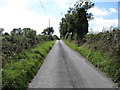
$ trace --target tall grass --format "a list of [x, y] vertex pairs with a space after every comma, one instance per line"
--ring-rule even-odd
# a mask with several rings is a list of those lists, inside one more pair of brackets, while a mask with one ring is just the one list
[[25, 58], [24, 59], [17, 62], [6, 65], [6, 67], [2, 69], [2, 81], [3, 89], [10, 88], [22, 89], [21, 90], [24, 88], [27, 88], [28, 85], [36, 74], [43, 62], [45, 57], [46, 57], [47, 54], [50, 50], [54, 43], [54, 41], [50, 41], [52, 42], [46, 42], [39, 45], [35, 48], [25, 52], [26, 53], [20, 55], [23, 55]]
[[118, 86], [120, 86], [120, 63], [118, 62], [117, 62], [115, 58], [110, 58], [110, 57], [105, 54], [107, 53], [102, 53], [98, 51], [89, 50], [85, 48], [79, 46], [78, 48], [75, 44], [74, 44], [67, 41], [64, 41], [68, 46], [74, 50], [78, 51], [79, 53], [85, 57], [93, 64], [102, 71], [104, 71], [105, 72], [107, 76], [111, 77], [114, 82], [117, 83]]

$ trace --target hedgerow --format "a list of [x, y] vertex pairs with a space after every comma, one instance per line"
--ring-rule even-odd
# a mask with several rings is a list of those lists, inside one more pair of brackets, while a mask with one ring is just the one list
[[50, 50], [54, 43], [54, 41], [50, 41], [52, 42], [45, 42], [41, 44], [37, 44], [39, 45], [35, 48], [25, 52], [22, 54], [20, 54], [26, 57], [20, 60], [20, 61], [9, 64], [5, 66], [2, 70], [2, 86], [3, 84], [2, 88], [4, 89], [8, 88], [6, 89], [11, 88], [21, 89], [25, 88], [23, 89], [27, 88], [28, 85], [36, 74], [43, 62], [45, 57], [46, 57], [47, 54]]

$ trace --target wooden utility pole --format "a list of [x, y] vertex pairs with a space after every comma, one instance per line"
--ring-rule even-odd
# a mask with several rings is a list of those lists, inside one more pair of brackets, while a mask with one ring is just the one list
[[49, 29], [50, 27], [50, 18], [49, 20]]

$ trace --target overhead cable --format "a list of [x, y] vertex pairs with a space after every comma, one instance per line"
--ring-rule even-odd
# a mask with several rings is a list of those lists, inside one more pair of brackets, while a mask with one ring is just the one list
[[39, 0], [40, 3], [46, 16], [47, 16], [48, 19], [49, 17], [41, 1], [42, 0]]

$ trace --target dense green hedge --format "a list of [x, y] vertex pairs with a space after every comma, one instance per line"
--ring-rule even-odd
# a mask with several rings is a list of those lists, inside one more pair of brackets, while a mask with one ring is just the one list
[[118, 28], [117, 30], [102, 32], [101, 32], [97, 34], [87, 34], [84, 39], [86, 40], [86, 43], [83, 44], [88, 48], [92, 49], [93, 51], [93, 48], [96, 52], [98, 50], [104, 52], [108, 52], [106, 53], [110, 56], [108, 57], [117, 57], [119, 62], [120, 62], [120, 31]]
[[106, 55], [106, 54], [98, 52], [99, 51], [94, 51], [86, 49], [82, 47], [78, 47], [75, 45], [69, 42], [65, 41], [64, 41], [69, 47], [77, 51], [82, 55], [86, 57], [91, 63], [92, 61], [92, 65], [93, 64], [101, 70], [105, 72], [107, 75], [111, 77], [114, 82], [118, 84], [119, 87], [120, 85], [120, 63], [116, 61], [115, 62], [115, 58], [111, 58]]
[[54, 43], [54, 41], [50, 41], [52, 42], [46, 42], [39, 45], [35, 48], [25, 52], [24, 55], [26, 58], [17, 62], [10, 64], [6, 65], [6, 66], [2, 71], [2, 81], [3, 89], [8, 88], [27, 88], [28, 84], [28, 82], [29, 84], [39, 69], [43, 62], [45, 57], [46, 57], [47, 54], [50, 50]]

